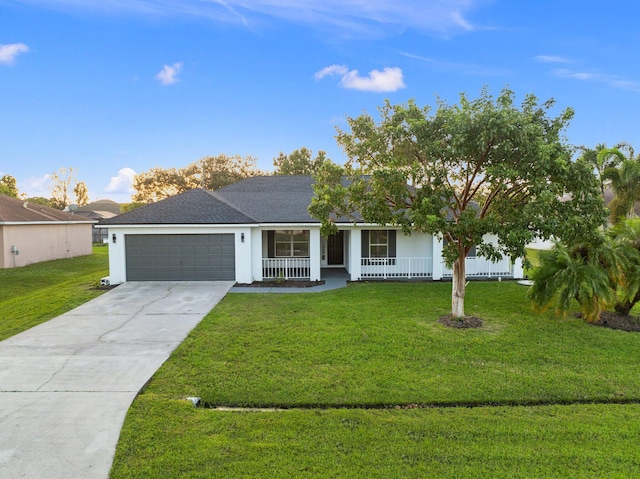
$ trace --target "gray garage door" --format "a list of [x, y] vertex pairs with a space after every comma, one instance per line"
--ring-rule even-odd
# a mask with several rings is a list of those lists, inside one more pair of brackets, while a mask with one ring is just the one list
[[127, 281], [190, 281], [235, 280], [235, 243], [233, 234], [177, 234], [175, 235], [125, 235], [125, 242]]

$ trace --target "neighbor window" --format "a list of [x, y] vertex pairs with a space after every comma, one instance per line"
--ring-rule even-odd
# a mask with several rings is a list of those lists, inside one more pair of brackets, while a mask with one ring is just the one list
[[275, 257], [309, 257], [309, 230], [276, 230], [274, 235], [275, 245]]

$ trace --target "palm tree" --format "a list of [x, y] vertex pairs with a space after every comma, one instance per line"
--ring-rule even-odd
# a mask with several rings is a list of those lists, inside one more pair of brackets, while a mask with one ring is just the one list
[[625, 143], [620, 143], [611, 148], [607, 148], [605, 144], [597, 144], [594, 149], [583, 147], [579, 147], [582, 152], [580, 160], [592, 166], [600, 184], [600, 188], [603, 199], [604, 199], [606, 183], [605, 171], [610, 168], [614, 168], [627, 158], [624, 155], [620, 150], [627, 149], [633, 157], [633, 150], [631, 146]]
[[640, 219], [635, 218], [625, 220], [607, 231], [598, 245], [583, 245], [572, 248], [556, 243], [550, 251], [541, 251], [539, 255], [539, 265], [532, 275], [534, 282], [527, 295], [537, 310], [545, 310], [552, 305], [557, 313], [565, 315], [571, 308], [575, 299], [578, 304], [583, 318], [590, 322], [598, 321], [601, 311], [612, 307], [618, 313], [627, 315], [636, 304], [640, 302]]
[[601, 312], [616, 302], [615, 285], [623, 268], [624, 259], [613, 245], [603, 237], [601, 244], [594, 246], [581, 245], [571, 249], [557, 242], [550, 251], [540, 251], [538, 268], [532, 274], [533, 284], [527, 293], [535, 309], [543, 311], [553, 306], [557, 314], [565, 315], [571, 308], [574, 300], [578, 303], [583, 318], [589, 322], [594, 322], [598, 320]]
[[609, 205], [612, 223], [616, 224], [623, 218], [633, 216], [636, 202], [640, 201], [640, 162], [638, 158], [634, 158], [631, 154], [629, 159], [625, 159], [618, 167], [610, 167], [605, 170], [604, 174], [604, 178], [611, 181], [611, 185], [615, 194], [614, 198]]

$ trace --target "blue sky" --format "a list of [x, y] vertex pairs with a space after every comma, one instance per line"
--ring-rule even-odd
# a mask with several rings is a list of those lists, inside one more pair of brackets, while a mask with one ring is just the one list
[[570, 105], [577, 113], [566, 133], [569, 143], [590, 146], [627, 141], [640, 150], [638, 119], [640, 108], [640, 4], [629, 0], [539, 0], [535, 1], [487, 0], [0, 0], [0, 173], [13, 175], [22, 193], [48, 197], [48, 173], [70, 166], [88, 186], [91, 200], [106, 198], [129, 202], [131, 176], [154, 167], [182, 167], [201, 158], [221, 154], [257, 157], [260, 168], [271, 171], [274, 157], [304, 146], [316, 152], [322, 148], [336, 163], [346, 160], [335, 141], [336, 127], [346, 128], [345, 118], [366, 112], [374, 115], [385, 99], [398, 104], [413, 98], [420, 105], [435, 105], [437, 97], [456, 104], [460, 91], [476, 98], [484, 85], [495, 94], [508, 85], [520, 100], [529, 92], [543, 99], [556, 98], [557, 112]]

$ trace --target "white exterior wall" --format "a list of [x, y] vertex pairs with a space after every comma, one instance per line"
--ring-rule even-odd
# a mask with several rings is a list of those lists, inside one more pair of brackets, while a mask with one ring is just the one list
[[[252, 263], [254, 238], [252, 228], [248, 226], [224, 227], [205, 226], [171, 225], [162, 226], [154, 225], [148, 226], [115, 226], [109, 227], [109, 274], [111, 284], [119, 284], [126, 281], [125, 235], [129, 235], [196, 234], [223, 234], [233, 233], [235, 237], [235, 267], [236, 283], [252, 283]], [[113, 235], [115, 235], [116, 243], [113, 242]], [[241, 240], [244, 232], [244, 241]]]
[[416, 258], [433, 257], [433, 235], [415, 232], [410, 235], [404, 235], [402, 230], [397, 230], [396, 237], [396, 257], [401, 258]]

